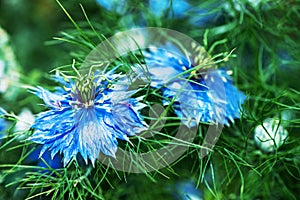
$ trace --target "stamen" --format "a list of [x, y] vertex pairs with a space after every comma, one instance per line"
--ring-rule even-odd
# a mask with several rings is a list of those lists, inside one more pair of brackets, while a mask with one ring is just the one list
[[69, 103], [75, 108], [87, 108], [93, 106], [94, 106], [95, 93], [96, 89], [96, 84], [94, 81], [94, 77], [93, 77], [86, 75], [87, 76], [80, 77], [80, 79], [74, 84], [76, 85], [72, 87], [72, 95], [73, 101]]

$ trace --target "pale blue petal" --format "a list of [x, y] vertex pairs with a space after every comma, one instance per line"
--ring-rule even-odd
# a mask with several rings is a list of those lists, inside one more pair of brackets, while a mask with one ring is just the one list
[[135, 111], [133, 105], [127, 102], [123, 102], [125, 103], [121, 103], [114, 105], [112, 113], [115, 121], [115, 125], [118, 127], [125, 133], [129, 136], [132, 136], [139, 132], [146, 130], [147, 127], [141, 118], [137, 111]]
[[113, 132], [114, 130], [106, 126], [103, 120], [103, 115], [97, 115], [95, 109], [88, 110], [84, 110], [77, 114], [76, 119], [80, 118], [77, 129], [78, 129], [78, 133], [79, 149], [85, 161], [87, 162], [87, 158], [90, 158], [91, 161], [95, 161], [99, 155], [100, 151], [104, 154], [110, 156], [114, 157], [117, 149], [117, 140], [113, 136]]
[[62, 105], [61, 102], [67, 100], [61, 95], [60, 95], [50, 92], [49, 91], [42, 88], [43, 87], [38, 87], [32, 92], [40, 98], [43, 99], [44, 103], [48, 106], [54, 109], [62, 109]]

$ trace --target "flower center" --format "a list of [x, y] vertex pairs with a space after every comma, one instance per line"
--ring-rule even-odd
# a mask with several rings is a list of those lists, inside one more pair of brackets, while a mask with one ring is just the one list
[[[201, 78], [201, 76], [208, 70], [206, 69], [211, 69], [216, 68], [215, 64], [213, 62], [212, 58], [206, 51], [203, 46], [199, 46], [195, 43], [192, 43], [191, 45], [193, 53], [188, 55], [189, 56], [191, 57], [191, 61], [192, 71], [191, 68], [186, 66], [182, 66], [182, 71], [191, 70], [190, 73], [190, 74], [192, 78], [197, 79]], [[190, 56], [195, 55], [197, 56], [192, 57]]]
[[73, 107], [78, 108], [88, 108], [94, 106], [95, 95], [96, 87], [96, 83], [94, 82], [94, 78], [95, 77], [86, 75], [82, 77], [75, 83], [75, 85], [72, 89], [72, 102], [70, 103]]

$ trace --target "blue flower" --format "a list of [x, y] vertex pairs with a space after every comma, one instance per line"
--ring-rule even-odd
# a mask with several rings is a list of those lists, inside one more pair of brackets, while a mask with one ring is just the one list
[[45, 101], [45, 105], [51, 109], [38, 115], [32, 128], [36, 130], [28, 140], [44, 145], [40, 153], [40, 157], [47, 149], [51, 151], [52, 158], [59, 152], [64, 154], [64, 166], [79, 153], [87, 164], [88, 159], [94, 164], [100, 152], [108, 156], [115, 157], [118, 143], [117, 139], [125, 140], [129, 142], [128, 136], [132, 136], [146, 129], [147, 126], [137, 111], [144, 106], [135, 99], [129, 97], [135, 91], [126, 91], [124, 84], [126, 78], [120, 75], [100, 74], [80, 76], [77, 80], [67, 79], [57, 75], [54, 79], [64, 85], [59, 87], [54, 93], [40, 87], [35, 88], [32, 92]]
[[[204, 2], [200, 3], [196, 1], [194, 2], [186, 0], [166, 0], [162, 1], [158, 0], [149, 0], [149, 2], [143, 4], [143, 6], [136, 5], [136, 3], [132, 1], [128, 0], [97, 0], [96, 2], [101, 6], [107, 10], [122, 15], [121, 24], [127, 26], [132, 27], [147, 26], [148, 22], [149, 14], [158, 18], [166, 17], [169, 19], [185, 19], [185, 21], [197, 27], [206, 27], [216, 23], [220, 20], [221, 10], [224, 4], [218, 1], [212, 2]], [[131, 4], [135, 5], [136, 9], [132, 13], [132, 6]]]
[[163, 13], [167, 11], [169, 9], [167, 8], [172, 8], [172, 12], [175, 17], [183, 17], [186, 12], [191, 8], [191, 5], [185, 1], [184, 0], [176, 1], [165, 1], [153, 0], [149, 0], [149, 8], [153, 13], [155, 16], [160, 17], [164, 14]]
[[1, 133], [4, 129], [5, 131], [6, 125], [6, 121], [2, 118], [1, 117], [2, 113], [3, 114], [0, 109], [0, 131]]
[[0, 107], [0, 142], [1, 142], [4, 137], [5, 139], [6, 134], [4, 134], [4, 130], [5, 132], [8, 128], [8, 122], [3, 118], [1, 118], [1, 117], [4, 113], [3, 109]]
[[195, 127], [199, 122], [216, 123], [229, 125], [229, 121], [234, 122], [234, 119], [240, 117], [240, 109], [241, 105], [245, 99], [245, 95], [234, 86], [230, 77], [230, 72], [223, 69], [216, 69], [211, 58], [202, 47], [195, 46], [194, 49], [198, 51], [197, 56], [193, 57], [187, 56], [172, 44], [168, 43], [159, 48], [153, 47], [143, 51], [144, 58], [151, 78], [151, 86], [155, 88], [161, 88], [165, 98], [164, 104], [168, 106], [171, 102], [176, 114], [187, 127]]
[[195, 185], [192, 181], [188, 180], [184, 181], [182, 181], [177, 183], [175, 186], [174, 193], [174, 197], [175, 195], [176, 199], [187, 200], [201, 200], [203, 199], [202, 195], [203, 196], [201, 191], [195, 187]]
[[120, 14], [124, 14], [126, 10], [126, 6], [127, 4], [126, 0], [108, 0], [110, 1], [106, 0], [97, 0], [95, 1], [107, 10], [111, 11], [115, 11]]
[[3, 134], [3, 131], [7, 130], [6, 129], [6, 125], [7, 127], [6, 122], [3, 118], [0, 118], [0, 140], [2, 140], [5, 136], [5, 134]]
[[223, 4], [219, 2], [200, 2], [202, 3], [196, 2], [192, 3], [191, 1], [183, 0], [165, 1], [153, 0], [149, 0], [149, 8], [154, 15], [161, 18], [167, 13], [169, 18], [185, 18], [188, 22], [194, 26], [199, 27], [205, 27], [212, 24], [212, 23], [216, 23], [219, 19], [220, 12], [217, 10], [220, 10]]

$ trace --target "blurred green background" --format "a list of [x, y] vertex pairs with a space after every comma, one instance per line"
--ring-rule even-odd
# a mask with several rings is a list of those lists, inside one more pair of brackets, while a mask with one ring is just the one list
[[[32, 70], [37, 69], [48, 72], [56, 66], [65, 63], [69, 63], [71, 60], [64, 61], [65, 54], [63, 53], [64, 47], [63, 45], [47, 45], [47, 41], [53, 40], [53, 36], [58, 36], [59, 32], [71, 26], [70, 21], [59, 6], [55, 0], [33, 0], [29, 1], [15, 0], [0, 0], [0, 25], [7, 31], [11, 38], [11, 44], [15, 52], [17, 59], [27, 75]], [[75, 19], [84, 20], [83, 15], [79, 5], [81, 3], [89, 14], [90, 16], [94, 16], [99, 11], [100, 7], [93, 0], [81, 1], [76, 0], [74, 1], [61, 1], [65, 8], [71, 12]]]

